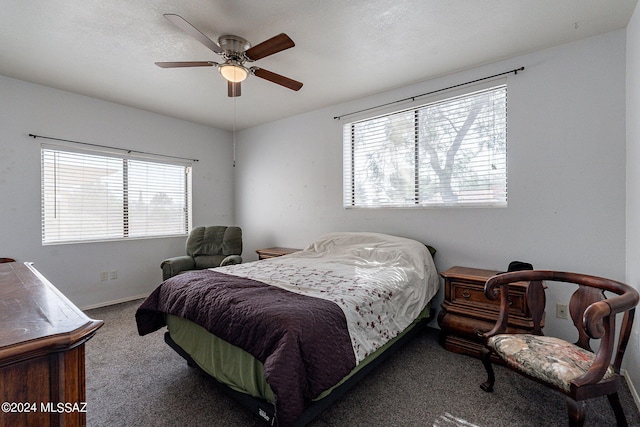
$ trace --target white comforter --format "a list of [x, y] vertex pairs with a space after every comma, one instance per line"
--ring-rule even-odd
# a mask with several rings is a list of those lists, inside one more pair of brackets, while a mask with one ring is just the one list
[[439, 278], [432, 258], [425, 245], [414, 240], [376, 233], [331, 233], [324, 236], [302, 251], [276, 258], [219, 268], [215, 271], [253, 279], [297, 293], [333, 301], [341, 307], [345, 315], [357, 363], [403, 331], [419, 314], [439, 289]]

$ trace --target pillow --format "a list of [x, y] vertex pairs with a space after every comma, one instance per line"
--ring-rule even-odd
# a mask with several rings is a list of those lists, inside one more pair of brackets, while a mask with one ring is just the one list
[[333, 232], [324, 235], [305, 248], [304, 252], [310, 252], [318, 254], [338, 256], [356, 256], [376, 262], [384, 262], [394, 258], [412, 259], [415, 265], [424, 264], [424, 253], [422, 248], [427, 248], [432, 260], [436, 252], [435, 248], [412, 239], [379, 233], [369, 232]]

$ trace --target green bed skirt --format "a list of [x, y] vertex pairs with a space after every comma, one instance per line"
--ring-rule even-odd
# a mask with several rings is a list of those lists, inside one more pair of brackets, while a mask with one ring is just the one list
[[[271, 403], [275, 401], [273, 393], [269, 385], [265, 382], [263, 364], [241, 348], [235, 346], [212, 334], [202, 327], [186, 319], [172, 315], [165, 315], [166, 321], [170, 335], [174, 342], [187, 352], [198, 366], [220, 382], [235, 390], [267, 401]], [[315, 400], [322, 399], [381, 354], [409, 331], [419, 322], [429, 317], [430, 308], [428, 304], [416, 320], [400, 334], [360, 362], [354, 369], [337, 384], [321, 393]]]

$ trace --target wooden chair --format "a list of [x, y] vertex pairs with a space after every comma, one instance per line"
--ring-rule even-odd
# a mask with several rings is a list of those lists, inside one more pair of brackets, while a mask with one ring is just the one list
[[[500, 274], [489, 279], [485, 285], [485, 296], [494, 301], [500, 294], [500, 314], [496, 324], [491, 331], [481, 334], [486, 344], [481, 351], [482, 362], [489, 377], [480, 387], [485, 391], [492, 393], [495, 381], [491, 358], [495, 357], [511, 369], [562, 393], [567, 397], [569, 426], [582, 426], [584, 422], [586, 399], [606, 395], [613, 409], [618, 426], [628, 426], [617, 391], [620, 380], [620, 366], [631, 332], [636, 306], [639, 300], [638, 292], [626, 284], [603, 278], [574, 273], [550, 271], [529, 270]], [[559, 338], [543, 336], [540, 326], [541, 316], [540, 307], [544, 308], [544, 292], [540, 292], [542, 301], [534, 301], [534, 310], [539, 314], [534, 334], [511, 334], [507, 328], [509, 302], [508, 297], [509, 282], [529, 281], [533, 289], [543, 289], [543, 280], [547, 285], [557, 281], [560, 286], [570, 282], [579, 286], [570, 299], [569, 312], [578, 332], [578, 339], [575, 345]], [[615, 320], [618, 313], [624, 313], [617, 337]], [[599, 346], [595, 354], [590, 345], [590, 339], [600, 339]], [[605, 292], [616, 294], [609, 298], [605, 297]]]

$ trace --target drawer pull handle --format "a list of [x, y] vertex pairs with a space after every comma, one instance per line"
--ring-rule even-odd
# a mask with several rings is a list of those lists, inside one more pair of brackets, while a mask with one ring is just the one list
[[465, 290], [465, 291], [462, 292], [462, 294], [463, 298], [468, 299], [472, 296], [471, 295], [470, 292], [469, 292]]

